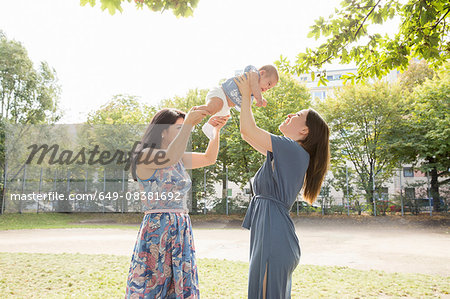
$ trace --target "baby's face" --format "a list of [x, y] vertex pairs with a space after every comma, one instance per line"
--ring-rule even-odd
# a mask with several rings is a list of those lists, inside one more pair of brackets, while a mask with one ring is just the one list
[[261, 74], [261, 77], [259, 81], [259, 85], [261, 89], [261, 92], [264, 92], [270, 89], [276, 85], [278, 81], [274, 75], [271, 76], [267, 75], [265, 72]]

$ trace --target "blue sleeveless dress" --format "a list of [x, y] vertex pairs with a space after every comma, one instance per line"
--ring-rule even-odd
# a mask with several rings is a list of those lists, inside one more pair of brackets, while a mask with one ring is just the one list
[[151, 178], [144, 180], [138, 179], [141, 188], [145, 193], [143, 204], [144, 216], [138, 234], [133, 253], [129, 270], [125, 298], [199, 298], [198, 274], [195, 256], [195, 249], [190, 218], [188, 214], [187, 203], [188, 192], [191, 187], [191, 180], [181, 161], [176, 164], [162, 169], [157, 169]]
[[270, 134], [272, 143], [272, 152], [267, 151], [267, 159], [255, 175], [253, 186], [255, 194], [251, 201], [242, 226], [251, 230], [250, 237], [250, 262], [248, 292], [248, 299], [262, 299], [264, 275], [267, 267], [266, 297], [270, 299], [285, 298], [291, 298], [291, 285], [292, 273], [299, 263], [301, 253], [298, 239], [295, 233], [295, 228], [289, 212], [302, 186], [309, 162], [309, 153], [295, 141], [287, 137]]

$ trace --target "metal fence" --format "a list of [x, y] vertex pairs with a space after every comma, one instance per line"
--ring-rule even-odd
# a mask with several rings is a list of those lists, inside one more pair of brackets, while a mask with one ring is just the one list
[[[94, 212], [109, 213], [142, 212], [143, 206], [140, 196], [141, 191], [138, 184], [131, 177], [130, 172], [119, 168], [77, 169], [62, 169], [31, 166], [26, 164], [16, 171], [9, 171], [10, 177], [4, 177], [3, 213], [44, 212]], [[314, 204], [310, 205], [303, 201], [300, 195], [291, 209], [291, 213], [298, 215], [303, 214], [316, 214], [327, 215], [334, 214], [345, 215], [366, 214], [373, 215], [374, 206], [376, 209], [376, 215], [416, 215], [426, 213], [433, 216], [433, 199], [399, 197], [395, 195], [385, 197], [376, 198], [375, 203], [367, 203], [364, 195], [354, 196], [349, 200], [345, 199], [337, 200], [329, 196], [320, 196]], [[206, 210], [201, 207], [192, 207], [192, 196], [188, 197], [188, 206], [191, 213], [244, 214], [248, 205], [249, 196], [238, 196], [221, 199], [220, 196], [213, 195], [216, 199], [216, 205]], [[448, 213], [448, 199], [442, 198], [440, 202], [440, 212]], [[194, 202], [201, 204], [204, 200], [203, 195]]]
[[[390, 196], [382, 197], [375, 197], [373, 202], [368, 203], [365, 196], [361, 195], [352, 196], [352, 200], [343, 199], [338, 202], [332, 198], [320, 197], [312, 206], [302, 201], [297, 201], [290, 211], [298, 215], [303, 213], [307, 214], [316, 213], [323, 215], [329, 215], [333, 214], [344, 215], [373, 215], [377, 216], [394, 215], [412, 215], [427, 214], [432, 217], [434, 212], [434, 203], [432, 198], [410, 198], [396, 194], [390, 194]], [[439, 213], [447, 214], [449, 209], [448, 204], [448, 199], [440, 198], [440, 204]]]
[[41, 212], [136, 212], [142, 211], [142, 204], [139, 198], [140, 189], [137, 182], [133, 181], [128, 172], [121, 169], [109, 169], [85, 170], [79, 169], [78, 171], [32, 167], [25, 164], [13, 178], [4, 180], [3, 209], [4, 213]]

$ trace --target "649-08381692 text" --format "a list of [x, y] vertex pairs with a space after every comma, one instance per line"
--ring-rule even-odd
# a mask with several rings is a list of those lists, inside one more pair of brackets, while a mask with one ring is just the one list
[[125, 199], [129, 201], [147, 200], [164, 201], [177, 200], [182, 200], [181, 193], [179, 192], [108, 192], [100, 192], [96, 191], [91, 193], [72, 193], [67, 195], [64, 193], [54, 191], [44, 192], [16, 193], [10, 194], [10, 200], [34, 201], [38, 200], [39, 201], [45, 200], [52, 201], [75, 200], [112, 200]]

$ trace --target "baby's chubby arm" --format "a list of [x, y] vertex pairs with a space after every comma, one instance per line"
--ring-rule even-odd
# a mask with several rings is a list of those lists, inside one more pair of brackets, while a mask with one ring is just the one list
[[221, 110], [223, 106], [223, 101], [219, 98], [215, 97], [211, 97], [206, 104], [207, 105], [196, 106], [196, 110], [205, 110], [211, 114], [209, 115], [213, 115], [215, 114]]

